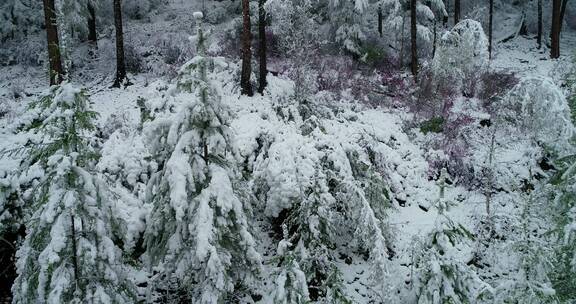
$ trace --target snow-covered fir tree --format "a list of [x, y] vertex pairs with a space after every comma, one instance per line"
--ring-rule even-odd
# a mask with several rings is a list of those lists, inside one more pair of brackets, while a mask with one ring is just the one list
[[94, 120], [97, 114], [90, 109], [89, 100], [85, 92], [69, 83], [51, 87], [50, 92], [33, 105], [41, 110], [41, 123], [37, 127], [43, 136], [43, 141], [30, 147], [29, 163], [38, 163], [45, 170], [45, 176], [35, 188], [31, 199], [32, 217], [26, 224], [26, 239], [17, 252], [17, 268], [18, 276], [12, 288], [15, 303], [135, 303], [132, 286], [122, 273], [122, 253], [113, 241], [113, 224], [110, 201], [102, 184], [94, 174], [93, 166], [98, 154], [93, 145]]
[[[243, 10], [239, 1], [133, 0], [73, 0], [0, 0], [0, 303], [108, 303], [385, 304], [515, 304], [576, 303], [576, 154], [573, 120], [576, 115], [576, 73], [572, 50], [576, 35], [576, 0], [277, 0], [245, 1], [251, 10]], [[267, 76], [264, 93], [246, 97], [239, 94], [239, 41], [257, 51], [259, 60], [243, 61]], [[116, 60], [133, 74], [130, 86], [122, 89], [108, 87]], [[38, 102], [47, 66], [65, 76]], [[81, 81], [87, 90], [76, 89], [68, 80]], [[120, 27], [120, 10], [124, 34], [113, 36]], [[125, 37], [125, 56], [119, 44], [120, 38]]]
[[365, 0], [330, 0], [328, 4], [328, 17], [334, 29], [333, 30], [335, 34], [335, 40], [342, 45], [345, 50], [355, 55], [362, 55], [361, 43], [367, 39], [365, 25], [366, 20], [365, 15], [369, 6], [369, 2]]
[[[377, 5], [382, 8], [387, 28], [393, 29], [387, 33], [388, 39], [394, 44], [394, 48], [402, 60], [409, 55], [410, 43], [410, 0], [380, 0]], [[434, 46], [434, 39], [441, 22], [447, 14], [445, 4], [443, 0], [424, 1], [418, 0], [416, 3], [417, 39], [417, 43], [420, 56], [430, 55]]]
[[[284, 282], [288, 279], [289, 286], [278, 285], [277, 295], [285, 294], [291, 299], [288, 303], [306, 303], [302, 302], [307, 294], [315, 301], [322, 300], [328, 303], [349, 303], [344, 293], [340, 273], [334, 262], [334, 252], [329, 249], [335, 247], [336, 231], [333, 218], [336, 200], [329, 192], [326, 177], [319, 171], [312, 179], [309, 189], [302, 189], [302, 197], [295, 205], [284, 222], [286, 233], [285, 239], [278, 244], [281, 262], [281, 270], [276, 282]], [[308, 284], [301, 284], [304, 278]]]
[[550, 274], [554, 288], [558, 298], [563, 302], [568, 303], [576, 300], [576, 162], [574, 156], [570, 156], [556, 163], [560, 170], [552, 180], [552, 185], [557, 186], [546, 189], [548, 197], [542, 197], [542, 201], [546, 202], [545, 198], [554, 202], [552, 210], [550, 212], [554, 221], [553, 230], [558, 242], [555, 251], [555, 258], [550, 261], [554, 263], [554, 269]]
[[197, 44], [198, 55], [182, 67], [177, 84], [172, 96], [177, 106], [176, 114], [166, 120], [157, 120], [150, 123], [151, 133], [156, 133], [156, 145], [161, 149], [166, 149], [161, 154], [166, 156], [162, 171], [152, 178], [150, 200], [154, 205], [149, 217], [145, 237], [146, 246], [150, 261], [159, 272], [161, 280], [157, 286], [173, 288], [165, 282], [176, 281], [177, 289], [183, 292], [184, 298], [193, 303], [219, 303], [228, 301], [238, 287], [254, 287], [254, 278], [259, 272], [261, 260], [259, 253], [255, 249], [255, 241], [251, 235], [247, 212], [248, 202], [240, 200], [236, 187], [237, 181], [235, 160], [230, 157], [233, 151], [228, 121], [231, 114], [222, 102], [220, 96], [213, 83], [211, 72], [216, 60], [207, 56], [205, 49], [205, 37], [201, 25], [202, 13], [196, 12], [194, 16], [198, 25]]
[[486, 71], [488, 64], [488, 41], [481, 24], [476, 21], [467, 19], [460, 22], [452, 29], [444, 34], [439, 40], [438, 46], [432, 62], [432, 70], [437, 81], [455, 82], [458, 88], [468, 95], [474, 91], [474, 87], [464, 86], [470, 82], [477, 83], [476, 78]]

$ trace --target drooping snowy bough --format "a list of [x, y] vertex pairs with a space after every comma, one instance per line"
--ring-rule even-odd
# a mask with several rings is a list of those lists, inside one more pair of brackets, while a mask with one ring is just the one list
[[503, 126], [507, 126], [520, 130], [527, 139], [532, 140], [536, 143], [540, 144], [547, 148], [551, 148], [561, 154], [569, 147], [569, 143], [574, 133], [574, 126], [572, 125], [568, 103], [561, 89], [556, 85], [552, 79], [545, 77], [532, 77], [523, 80], [510, 91], [502, 100], [501, 111], [499, 119]]

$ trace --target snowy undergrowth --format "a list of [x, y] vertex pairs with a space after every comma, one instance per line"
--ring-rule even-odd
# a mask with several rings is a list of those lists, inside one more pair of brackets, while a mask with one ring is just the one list
[[[215, 71], [209, 74], [224, 107], [230, 108], [230, 144], [225, 158], [239, 168], [232, 184], [236, 195], [252, 220], [248, 230], [254, 237], [256, 249], [263, 257], [261, 270], [250, 290], [234, 289], [234, 295], [265, 303], [280, 301], [287, 296], [333, 303], [346, 298], [354, 303], [400, 301], [395, 295], [414, 296], [405, 286], [405, 282], [414, 282], [414, 267], [429, 267], [414, 265], [415, 249], [427, 242], [424, 235], [435, 230], [438, 211], [433, 207], [442, 193], [436, 181], [439, 173], [429, 166], [431, 158], [444, 156], [438, 151], [425, 151], [432, 141], [442, 140], [442, 134], [423, 134], [416, 130], [405, 131], [405, 125], [414, 118], [401, 110], [388, 112], [337, 99], [324, 92], [309, 96], [300, 103], [294, 101], [294, 82], [269, 75], [269, 87], [263, 96], [239, 98], [234, 78], [237, 66], [218, 58]], [[99, 134], [103, 137], [97, 171], [112, 189], [111, 213], [123, 226], [115, 228], [124, 236], [120, 244], [135, 265], [128, 277], [139, 284], [140, 298], [151, 292], [150, 280], [155, 274], [138, 265], [148, 263], [143, 255], [142, 235], [147, 228], [153, 207], [146, 199], [146, 185], [150, 185], [150, 178], [171, 166], [169, 151], [154, 148], [155, 136], [170, 134], [170, 124], [183, 118], [182, 103], [196, 97], [179, 91], [177, 84], [165, 84], [160, 81], [147, 88], [144, 112], [138, 113], [135, 97], [131, 106], [110, 104], [123, 109], [112, 118], [102, 119]], [[502, 130], [498, 135], [497, 148], [493, 151], [485, 144], [493, 135], [492, 129], [480, 123], [491, 117], [477, 100], [463, 98], [456, 101], [449, 115], [470, 117], [464, 132], [470, 150], [465, 159], [478, 175], [475, 179], [482, 182], [490, 152], [498, 160], [493, 166], [496, 171], [492, 197], [496, 217], [517, 208], [524, 198], [521, 194], [523, 180], [530, 181], [543, 150], [529, 142], [531, 138], [517, 137], [516, 133]], [[463, 223], [467, 230], [476, 231], [471, 213], [481, 214], [486, 194], [481, 188], [459, 186], [445, 188], [445, 199], [456, 204], [452, 211], [455, 221]], [[29, 112], [28, 116], [14, 117], [1, 134], [13, 148], [35, 138], [34, 132], [20, 130], [22, 126], [34, 122], [40, 113]], [[478, 272], [489, 282], [498, 282], [507, 270], [512, 271], [516, 264], [505, 260], [491, 266], [496, 273]], [[23, 183], [43, 175], [41, 169], [36, 176], [5, 175], [2, 186], [14, 188], [14, 192], [27, 187]], [[461, 248], [450, 263], [462, 271], [463, 263], [470, 262], [476, 250], [470, 243]], [[21, 157], [16, 154], [1, 162], [5, 172], [15, 172]], [[495, 230], [507, 233], [506, 223], [512, 221], [509, 217], [497, 222]], [[492, 263], [502, 257], [498, 254], [483, 259]], [[504, 242], [490, 247], [506, 249], [511, 243]], [[108, 95], [104, 92], [96, 94], [96, 102]], [[522, 104], [522, 99], [511, 100], [515, 105]], [[113, 108], [106, 107], [105, 113], [114, 113]], [[527, 153], [514, 153], [520, 149]]]

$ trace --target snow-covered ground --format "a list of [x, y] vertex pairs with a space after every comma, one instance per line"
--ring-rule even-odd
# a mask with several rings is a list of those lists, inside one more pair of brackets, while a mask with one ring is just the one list
[[[302, 181], [294, 180], [311, 174], [304, 172], [309, 164], [322, 157], [333, 157], [336, 162], [341, 151], [363, 151], [368, 145], [380, 166], [376, 168], [389, 186], [392, 209], [387, 218], [393, 242], [391, 259], [394, 283], [410, 282], [416, 238], [424, 236], [434, 228], [439, 213], [432, 206], [441, 198], [437, 172], [431, 172], [430, 157], [439, 151], [432, 151], [429, 143], [437, 138], [432, 134], [422, 134], [418, 128], [410, 128], [413, 114], [404, 109], [372, 108], [346, 101], [336, 104], [322, 104], [319, 94], [315, 96], [321, 111], [330, 113], [315, 120], [295, 116], [295, 104], [282, 104], [293, 91], [293, 82], [280, 76], [270, 76], [268, 92], [263, 96], [239, 97], [237, 88], [230, 82], [220, 88], [224, 103], [231, 108], [234, 115], [231, 124], [239, 157], [253, 172], [254, 180], [269, 183], [266, 205], [256, 205], [254, 235], [263, 258], [265, 280], [259, 303], [271, 303], [273, 294], [277, 237], [273, 235], [270, 219], [291, 206], [290, 198]], [[103, 137], [102, 156], [98, 168], [106, 177], [123, 181], [112, 186], [120, 197], [117, 215], [129, 223], [125, 242], [133, 244], [145, 228], [145, 219], [152, 206], [143, 203], [146, 180], [141, 178], [152, 170], [144, 136], [139, 130], [141, 110], [138, 100], [143, 97], [150, 104], [163, 97], [163, 88], [172, 80], [147, 72], [129, 76], [132, 85], [122, 89], [110, 89], [114, 69], [107, 51], [111, 46], [109, 36], [103, 36], [101, 55], [71, 76], [87, 88], [94, 110], [99, 113], [97, 124]], [[27, 109], [27, 104], [46, 90], [46, 77], [42, 66], [30, 67], [17, 65], [0, 67], [0, 150], [17, 149], [38, 135], [30, 132], [14, 132], [20, 125], [32, 121], [34, 116]], [[548, 49], [537, 50], [535, 39], [522, 36], [497, 44], [490, 67], [493, 71], [514, 73], [520, 80], [538, 76], [549, 76], [561, 85], [571, 67], [570, 53], [576, 48], [576, 32], [566, 31], [563, 35], [562, 58], [555, 60], [548, 59]], [[194, 29], [190, 13], [199, 4], [187, 1], [174, 1], [169, 7], [150, 17], [150, 22], [134, 21], [127, 22], [126, 35], [136, 47], [149, 48], [152, 55], [146, 59], [149, 65], [162, 65], [161, 59], [154, 58], [154, 46], [146, 46], [147, 40], [159, 35], [179, 35], [183, 38]], [[519, 141], [512, 147], [502, 147], [498, 152], [498, 183], [503, 189], [493, 196], [494, 215], [514, 213], [524, 193], [518, 189], [507, 189], [507, 185], [519, 185], [532, 174], [526, 167], [532, 160], [530, 143]], [[386, 303], [373, 289], [369, 277], [374, 266], [358, 253], [342, 252], [336, 263], [343, 274], [346, 292], [357, 303]], [[451, 211], [453, 218], [472, 231], [476, 231], [478, 219], [485, 209], [486, 195], [479, 188], [451, 185], [446, 188], [445, 198], [458, 203]], [[470, 167], [481, 167], [488, 157], [489, 136], [479, 131], [472, 135], [467, 158]], [[21, 153], [15, 152], [0, 158], [0, 179], [7, 172], [19, 170]], [[475, 100], [462, 99], [456, 102], [462, 111], [470, 111], [479, 117], [488, 114], [473, 109]], [[265, 156], [260, 155], [263, 142], [269, 146]], [[513, 16], [506, 16], [511, 28], [516, 27]], [[136, 280], [144, 281], [149, 277], [139, 274]], [[315, 123], [308, 131], [306, 123]], [[161, 69], [170, 69], [174, 67], [163, 65]]]

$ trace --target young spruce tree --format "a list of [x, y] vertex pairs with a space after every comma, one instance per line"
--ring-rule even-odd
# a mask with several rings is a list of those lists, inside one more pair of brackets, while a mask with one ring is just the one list
[[440, 198], [437, 203], [438, 216], [434, 228], [423, 245], [422, 251], [417, 256], [414, 263], [418, 270], [414, 278], [413, 289], [418, 304], [457, 303], [479, 303], [483, 297], [490, 296], [492, 288], [480, 278], [474, 270], [460, 259], [454, 256], [457, 246], [467, 239], [473, 239], [473, 235], [464, 227], [452, 219], [447, 213], [451, 203], [445, 199], [444, 194], [447, 176], [447, 170], [443, 169], [439, 180], [440, 192]]
[[50, 88], [51, 92], [32, 105], [40, 109], [43, 120], [37, 128], [45, 140], [31, 149], [29, 164], [39, 163], [45, 171], [45, 177], [35, 189], [31, 206], [33, 215], [27, 223], [26, 239], [17, 254], [17, 268], [18, 276], [12, 288], [15, 303], [134, 303], [133, 290], [128, 281], [123, 278], [119, 268], [121, 264], [121, 253], [111, 239], [112, 230], [111, 209], [102, 186], [91, 170], [98, 155], [90, 141], [95, 127], [93, 122], [97, 114], [89, 109], [89, 101], [85, 92], [68, 83]]
[[255, 242], [249, 230], [246, 207], [237, 195], [233, 176], [235, 169], [234, 161], [228, 161], [227, 155], [232, 149], [228, 123], [229, 111], [221, 102], [220, 97], [212, 82], [209, 70], [214, 67], [215, 59], [206, 56], [204, 34], [201, 27], [202, 12], [193, 14], [198, 23], [197, 45], [198, 55], [182, 67], [173, 97], [179, 108], [167, 129], [160, 121], [160, 128], [154, 132], [167, 158], [161, 172], [152, 179], [150, 200], [154, 204], [145, 234], [145, 241], [152, 265], [157, 266], [161, 278], [166, 280], [158, 283], [176, 282], [175, 289], [183, 292], [185, 300], [194, 303], [224, 303], [242, 285], [249, 287], [260, 268], [261, 259], [255, 248]]

